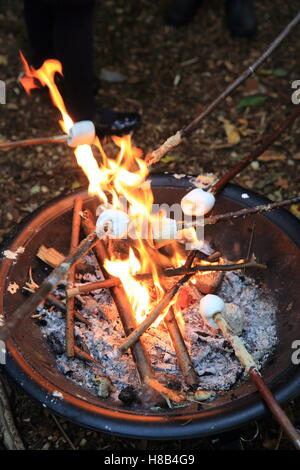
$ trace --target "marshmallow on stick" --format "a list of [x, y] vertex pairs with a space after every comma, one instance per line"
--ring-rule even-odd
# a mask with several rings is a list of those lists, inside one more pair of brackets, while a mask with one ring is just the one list
[[218, 325], [214, 320], [215, 315], [219, 313], [224, 314], [226, 310], [225, 304], [223, 300], [219, 296], [211, 294], [209, 294], [201, 299], [200, 304], [200, 313], [204, 321], [209, 324], [213, 328], [218, 329]]
[[113, 209], [107, 209], [102, 212], [99, 216], [96, 223], [96, 233], [99, 239], [107, 239], [105, 238], [118, 239], [124, 237], [127, 233], [130, 220], [129, 216], [125, 212], [121, 210]]
[[215, 197], [211, 193], [204, 190], [200, 188], [195, 188], [183, 197], [181, 201], [181, 207], [184, 213], [184, 214], [192, 216], [202, 216], [209, 212], [213, 207], [215, 203]]
[[92, 145], [95, 139], [96, 134], [95, 131], [95, 127], [92, 121], [84, 120], [86, 121], [80, 121], [73, 124], [69, 131], [67, 142], [70, 147], [76, 147], [80, 145]]

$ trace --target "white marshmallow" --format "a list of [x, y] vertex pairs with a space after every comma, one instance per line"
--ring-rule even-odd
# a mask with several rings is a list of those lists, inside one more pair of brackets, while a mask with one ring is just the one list
[[215, 314], [218, 313], [224, 314], [226, 311], [225, 303], [220, 297], [212, 294], [208, 294], [200, 300], [200, 313], [204, 321], [206, 321], [212, 328], [218, 329], [218, 326], [213, 319]]
[[215, 203], [215, 197], [210, 193], [200, 188], [196, 188], [191, 191], [182, 198], [181, 203], [181, 207], [184, 213], [184, 214], [192, 216], [200, 216], [205, 214], [210, 211], [213, 207]]
[[93, 121], [84, 120], [86, 121], [80, 121], [73, 124], [69, 131], [67, 142], [70, 147], [76, 147], [80, 145], [92, 145], [95, 139], [95, 127]]
[[120, 210], [109, 209], [102, 212], [98, 218], [96, 224], [96, 233], [99, 239], [103, 239], [108, 238], [112, 239], [116, 239], [121, 238], [127, 234], [128, 227], [130, 220], [129, 216], [124, 212]]
[[154, 240], [172, 240], [177, 238], [177, 225], [176, 220], [165, 217], [161, 217], [163, 218], [158, 218], [153, 220], [152, 225], [152, 235]]

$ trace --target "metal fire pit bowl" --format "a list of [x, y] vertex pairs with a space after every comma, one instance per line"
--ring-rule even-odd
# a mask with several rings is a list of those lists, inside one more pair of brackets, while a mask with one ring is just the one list
[[[243, 425], [249, 421], [261, 417], [267, 410], [251, 383], [246, 381], [232, 391], [226, 392], [204, 407], [194, 404], [177, 410], [149, 411], [127, 408], [118, 402], [97, 398], [61, 374], [56, 367], [55, 358], [42, 336], [40, 328], [29, 318], [24, 318], [12, 338], [7, 344], [7, 357], [5, 369], [9, 374], [28, 394], [50, 410], [80, 425], [100, 431], [128, 437], [152, 439], [168, 439], [189, 438], [220, 433]], [[206, 227], [206, 238], [213, 241], [214, 246], [232, 261], [246, 257], [252, 223], [256, 222], [253, 248], [258, 260], [268, 265], [268, 269], [263, 271], [250, 271], [262, 288], [266, 287], [274, 292], [280, 306], [277, 317], [279, 342], [276, 352], [262, 371], [263, 376], [280, 402], [284, 403], [300, 392], [300, 369], [291, 362], [293, 340], [300, 339], [300, 222], [287, 211], [281, 209], [262, 215], [256, 215]], [[95, 202], [85, 191], [79, 191], [58, 198], [37, 210], [13, 230], [2, 246], [2, 252], [8, 249], [14, 251], [21, 246], [25, 247], [24, 253], [19, 255], [16, 262], [3, 257], [0, 270], [1, 310], [8, 317], [25, 298], [21, 288], [13, 295], [6, 290], [11, 280], [21, 286], [25, 284], [30, 266], [34, 269], [36, 283], [40, 282], [50, 270], [35, 256], [40, 245], [44, 244], [67, 254], [69, 245], [73, 201], [76, 195], [82, 195], [86, 205]], [[172, 204], [180, 201], [184, 194], [194, 187], [189, 177], [178, 179], [169, 174], [151, 176], [155, 202]], [[265, 198], [235, 185], [229, 185], [218, 197], [213, 213], [221, 213], [268, 202]], [[55, 398], [53, 391], [59, 391], [64, 399]], [[245, 191], [250, 197], [245, 199], [241, 197]]]

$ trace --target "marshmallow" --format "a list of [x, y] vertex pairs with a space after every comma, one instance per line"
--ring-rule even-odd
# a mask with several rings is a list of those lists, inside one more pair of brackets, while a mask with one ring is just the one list
[[73, 124], [69, 131], [67, 142], [70, 147], [76, 147], [80, 145], [92, 145], [95, 139], [95, 127], [92, 121], [84, 120], [86, 121], [80, 121]]
[[152, 235], [154, 240], [172, 240], [177, 238], [177, 225], [176, 220], [165, 217], [161, 217], [163, 218], [158, 218], [153, 220], [152, 225]]
[[214, 316], [218, 313], [225, 314], [226, 310], [225, 304], [223, 300], [218, 296], [212, 294], [208, 294], [200, 300], [200, 313], [204, 321], [208, 323], [212, 328], [218, 329], [218, 325], [214, 322]]
[[205, 214], [210, 211], [213, 207], [215, 203], [215, 197], [210, 193], [200, 188], [196, 188], [191, 191], [182, 198], [181, 203], [181, 207], [184, 213], [184, 214], [192, 216], [200, 216]]
[[102, 212], [98, 218], [96, 224], [96, 233], [99, 239], [103, 239], [107, 238], [116, 239], [121, 238], [127, 234], [128, 227], [130, 220], [129, 216], [124, 212], [120, 210], [109, 209]]

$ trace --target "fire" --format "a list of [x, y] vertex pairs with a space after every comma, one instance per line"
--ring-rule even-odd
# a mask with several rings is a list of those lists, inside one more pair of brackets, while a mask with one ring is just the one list
[[[116, 258], [114, 253], [110, 253], [111, 258], [106, 260], [105, 267], [109, 273], [120, 278], [131, 303], [137, 322], [141, 322], [151, 309], [151, 297], [147, 284], [135, 280], [134, 275], [139, 272], [148, 272], [152, 274], [157, 303], [165, 293], [159, 279], [158, 266], [164, 266], [172, 263], [175, 267], [184, 264], [184, 258], [174, 249], [172, 254], [167, 257], [156, 250], [149, 228], [153, 219], [161, 216], [152, 214], [153, 195], [150, 185], [146, 180], [149, 172], [146, 162], [142, 158], [141, 150], [132, 146], [131, 139], [129, 135], [123, 137], [112, 137], [113, 141], [120, 150], [115, 158], [108, 158], [98, 138], [94, 142], [94, 147], [87, 145], [79, 145], [74, 151], [78, 165], [82, 168], [89, 181], [89, 193], [98, 196], [103, 209], [110, 208], [126, 210], [135, 228], [135, 235], [134, 245], [137, 255], [131, 248], [127, 260]], [[55, 77], [57, 73], [62, 75], [62, 66], [58, 60], [48, 60], [37, 70], [28, 65], [21, 52], [21, 58], [24, 65], [25, 77], [21, 80], [25, 90], [29, 93], [31, 89], [37, 87], [37, 80], [42, 85], [48, 87], [52, 101], [60, 112], [61, 116], [59, 123], [64, 132], [68, 133], [73, 124], [73, 120], [69, 115], [55, 81]], [[156, 324], [164, 317], [163, 313]], [[145, 236], [145, 227], [147, 231], [147, 236]]]

